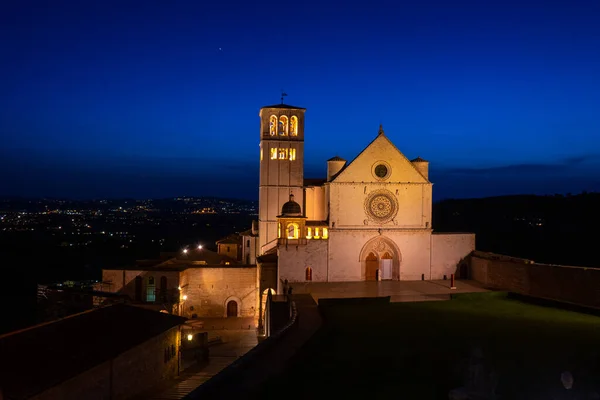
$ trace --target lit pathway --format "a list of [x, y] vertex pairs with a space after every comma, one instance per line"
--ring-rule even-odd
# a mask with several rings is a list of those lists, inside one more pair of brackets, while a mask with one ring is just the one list
[[[175, 383], [153, 395], [146, 395], [142, 398], [150, 400], [170, 400], [181, 399], [225, 368], [252, 348], [257, 344], [256, 330], [239, 330], [235, 331], [227, 331], [227, 342], [222, 344], [215, 345], [210, 348], [209, 364], [201, 368], [197, 367], [192, 367], [188, 370], [184, 371], [178, 378]], [[211, 334], [219, 335], [219, 331], [212, 331]]]

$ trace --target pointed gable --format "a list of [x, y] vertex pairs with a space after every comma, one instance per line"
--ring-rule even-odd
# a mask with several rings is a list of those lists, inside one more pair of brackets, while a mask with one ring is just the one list
[[[401, 152], [396, 147], [385, 135], [381, 130], [379, 135], [353, 160], [342, 170], [332, 182], [336, 183], [351, 182], [399, 182], [422, 183], [430, 183]], [[375, 171], [376, 167], [381, 164], [386, 166], [388, 175], [383, 179], [377, 178]]]

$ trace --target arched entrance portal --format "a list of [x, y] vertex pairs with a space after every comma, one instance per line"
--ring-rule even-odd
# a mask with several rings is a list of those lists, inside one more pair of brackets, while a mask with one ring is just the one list
[[400, 269], [402, 258], [400, 251], [394, 241], [382, 235], [374, 237], [366, 242], [360, 253], [361, 271], [361, 277], [365, 280], [400, 280]]
[[379, 263], [377, 256], [372, 252], [370, 252], [366, 259], [365, 276], [365, 280], [369, 281], [373, 281], [378, 279], [378, 275]]
[[234, 300], [230, 300], [227, 304], [227, 317], [237, 317], [238, 315], [238, 305], [236, 301]]

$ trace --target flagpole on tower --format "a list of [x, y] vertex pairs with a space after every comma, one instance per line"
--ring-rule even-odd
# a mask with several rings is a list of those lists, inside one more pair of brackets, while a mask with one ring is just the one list
[[284, 104], [284, 97], [288, 96], [287, 93], [284, 92], [282, 88], [281, 93], [281, 104]]

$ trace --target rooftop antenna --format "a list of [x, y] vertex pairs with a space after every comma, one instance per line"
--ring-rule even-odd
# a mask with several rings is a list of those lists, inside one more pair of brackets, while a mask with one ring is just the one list
[[284, 97], [288, 96], [287, 93], [284, 92], [282, 88], [281, 93], [281, 104], [284, 104]]

